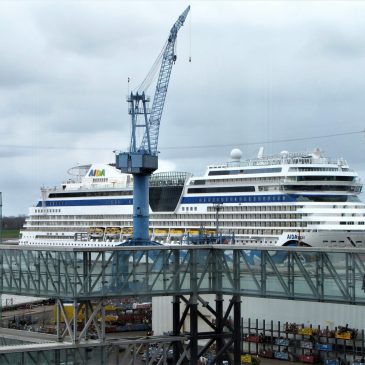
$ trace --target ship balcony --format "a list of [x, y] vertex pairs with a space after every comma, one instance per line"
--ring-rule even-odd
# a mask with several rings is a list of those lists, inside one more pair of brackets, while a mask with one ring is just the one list
[[324, 176], [308, 175], [306, 176], [287, 176], [284, 178], [280, 179], [280, 183], [283, 184], [289, 183], [292, 184], [304, 184], [313, 185], [321, 183], [321, 184], [332, 185], [362, 185], [361, 180], [355, 176], [342, 176], [334, 175]]
[[308, 192], [321, 193], [325, 192], [332, 193], [361, 193], [362, 188], [362, 184], [350, 182], [341, 182], [341, 183], [334, 181], [333, 182], [329, 181], [316, 181], [311, 183], [307, 182], [304, 183], [299, 181], [300, 182], [293, 182], [280, 184], [280, 189], [281, 191], [297, 193], [300, 192]]

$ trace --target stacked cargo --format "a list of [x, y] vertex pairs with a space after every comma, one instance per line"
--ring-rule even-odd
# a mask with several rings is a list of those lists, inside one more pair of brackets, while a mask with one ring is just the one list
[[[286, 323], [283, 327], [278, 321], [276, 327], [273, 321], [268, 322], [256, 320], [253, 325], [250, 319], [247, 324], [243, 326], [243, 350], [248, 353], [257, 354], [266, 358], [273, 358], [290, 361], [299, 361], [305, 363], [314, 363], [321, 362], [327, 365], [360, 364], [360, 358], [364, 357], [365, 351], [365, 342], [364, 329], [359, 334], [357, 329], [349, 328], [349, 326], [338, 326], [333, 329], [293, 323]], [[341, 359], [345, 360], [342, 364]]]
[[[133, 331], [147, 331], [151, 330], [152, 314], [152, 303], [150, 302], [139, 303], [135, 302], [126, 302], [124, 303], [112, 303], [105, 306], [105, 329], [106, 333]], [[73, 317], [74, 308], [71, 302], [70, 304], [65, 304], [64, 309], [67, 320], [71, 321]], [[85, 321], [84, 308], [78, 311], [77, 317], [77, 321], [79, 324], [81, 329]], [[55, 305], [54, 310], [54, 321], [56, 321], [57, 310]], [[62, 313], [61, 318], [62, 323], [65, 319]], [[99, 321], [101, 320], [100, 315], [96, 316]]]

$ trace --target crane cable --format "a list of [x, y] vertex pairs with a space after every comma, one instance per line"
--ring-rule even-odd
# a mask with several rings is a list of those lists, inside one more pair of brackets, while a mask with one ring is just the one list
[[167, 44], [167, 41], [162, 48], [162, 49], [159, 54], [145, 78], [139, 86], [137, 90], [138, 93], [145, 92], [148, 90], [151, 84], [155, 78], [157, 74], [157, 72], [162, 61], [163, 54]]
[[189, 22], [189, 61], [190, 63], [192, 59], [191, 54], [191, 29], [192, 19], [192, 15], [190, 11]]
[[173, 146], [161, 147], [161, 150], [169, 150], [190, 149], [199, 149], [212, 148], [235, 147], [255, 145], [263, 145], [269, 143], [275, 143], [292, 142], [310, 140], [336, 137], [349, 135], [360, 134], [365, 134], [365, 129], [362, 130], [332, 134], [306, 137], [301, 137], [284, 139], [274, 140], [259, 141], [240, 143], [225, 144], [203, 145], [178, 146]]
[[[244, 143], [220, 144], [209, 145], [171, 146], [161, 147], [161, 150], [173, 150], [194, 149], [217, 148], [234, 147], [254, 145], [261, 145], [267, 143], [273, 143], [294, 142], [299, 141], [312, 140], [324, 138], [330, 138], [351, 135], [360, 134], [364, 134], [365, 130], [363, 129], [361, 130], [339, 133], [307, 137], [303, 137], [283, 139], [277, 140], [248, 142]], [[4, 144], [0, 144], [0, 148], [24, 149], [45, 150], [105, 150], [109, 151], [112, 150], [112, 147], [85, 147], [63, 146], [47, 146], [25, 145]]]

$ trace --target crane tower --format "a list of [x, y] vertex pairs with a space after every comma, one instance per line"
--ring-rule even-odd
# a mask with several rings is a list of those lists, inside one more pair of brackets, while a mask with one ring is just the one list
[[146, 95], [144, 90], [139, 90], [135, 93], [131, 92], [127, 99], [128, 105], [128, 112], [131, 116], [132, 127], [130, 144], [128, 152], [124, 152], [116, 154], [116, 167], [123, 172], [133, 174], [133, 239], [132, 244], [137, 245], [149, 244], [149, 177], [158, 167], [158, 149], [157, 151], [160, 123], [172, 68], [176, 60], [175, 46], [178, 32], [183, 25], [190, 9], [190, 5], [179, 17], [171, 29], [166, 44], [161, 53], [161, 64], [152, 105], [150, 109], [148, 105], [150, 98]]

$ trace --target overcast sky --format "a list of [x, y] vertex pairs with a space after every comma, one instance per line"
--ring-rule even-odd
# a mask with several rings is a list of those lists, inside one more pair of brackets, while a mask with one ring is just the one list
[[[177, 62], [173, 69], [161, 125], [159, 144], [161, 170], [191, 171], [195, 174], [203, 173], [207, 164], [225, 162], [234, 146], [241, 149], [245, 157], [254, 157], [260, 145], [251, 143], [323, 136], [364, 130], [365, 82], [365, 1], [191, 1], [191, 12], [185, 25], [179, 32], [177, 46]], [[133, 89], [143, 80], [160, 51], [174, 22], [189, 3], [184, 1], [78, 1], [4, 1], [0, 3], [0, 158], [1, 164], [0, 187], [3, 197], [3, 215], [27, 214], [28, 207], [38, 201], [40, 186], [56, 186], [67, 178], [67, 169], [78, 164], [114, 161], [113, 150], [128, 147], [130, 126], [125, 99], [128, 76]], [[318, 146], [332, 157], [343, 157], [365, 177], [364, 158], [365, 154], [364, 133], [343, 136], [264, 144], [267, 152], [311, 150]]]

